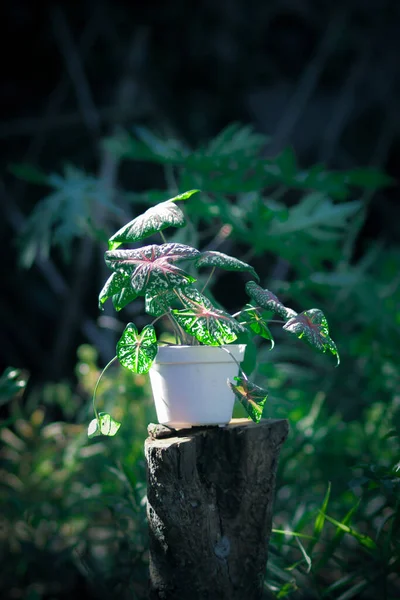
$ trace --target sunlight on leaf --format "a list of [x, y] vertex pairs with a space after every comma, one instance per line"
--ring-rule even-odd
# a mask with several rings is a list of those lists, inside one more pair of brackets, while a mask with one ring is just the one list
[[217, 267], [225, 270], [232, 271], [250, 272], [259, 281], [259, 277], [252, 266], [240, 260], [220, 252], [214, 251], [206, 251], [201, 253], [200, 257], [196, 259], [195, 264], [196, 268], [205, 267]]
[[180, 228], [186, 225], [185, 217], [181, 209], [173, 203], [176, 201], [183, 200], [188, 198], [200, 190], [190, 190], [171, 199], [150, 208], [117, 231], [109, 240], [109, 249], [114, 250], [122, 244], [135, 242], [143, 239], [171, 226]]
[[109, 414], [104, 412], [100, 412], [97, 419], [93, 419], [90, 423], [88, 427], [88, 437], [91, 438], [102, 435], [111, 437], [115, 435], [118, 431], [121, 425], [121, 423], [113, 419]]
[[246, 326], [254, 333], [258, 335], [271, 342], [270, 350], [272, 350], [275, 344], [273, 337], [269, 329], [267, 322], [258, 310], [250, 305], [246, 305], [246, 309], [241, 312], [239, 317], [241, 324]]
[[175, 303], [182, 305], [178, 292], [173, 289], [169, 289], [158, 292], [147, 292], [145, 296], [145, 310], [147, 314], [157, 317], [162, 315], [166, 313], [169, 309], [174, 307]]
[[167, 289], [177, 288], [195, 281], [195, 279], [173, 263], [182, 260], [195, 258], [200, 254], [198, 250], [180, 243], [168, 243], [159, 245], [154, 244], [137, 249], [106, 251], [105, 256], [105, 262], [109, 268], [123, 274], [125, 278], [118, 279], [122, 287], [126, 286], [128, 276], [133, 290], [137, 295], [143, 295], [147, 291], [157, 292]]
[[228, 344], [233, 342], [237, 339], [237, 335], [246, 331], [243, 326], [234, 319], [227, 313], [214, 307], [210, 300], [199, 292], [194, 288], [185, 288], [184, 290], [180, 290], [179, 295], [186, 308], [182, 309], [175, 309], [171, 312], [178, 324], [188, 333], [204, 344], [215, 346], [223, 344]]
[[126, 273], [122, 271], [114, 271], [106, 282], [99, 295], [99, 308], [103, 310], [104, 308], [104, 303], [111, 297], [115, 309], [119, 311], [132, 301], [138, 297], [138, 294], [133, 289], [130, 276]]
[[173, 202], [185, 200], [189, 198], [193, 195], [200, 192], [202, 190], [197, 189], [194, 189], [187, 191], [176, 196], [168, 200], [171, 202]]
[[374, 540], [367, 535], [360, 534], [352, 528], [348, 526], [325, 514], [325, 519], [334, 525], [339, 529], [355, 538], [361, 545], [369, 549], [376, 549], [376, 544]]
[[129, 323], [126, 327], [120, 339], [117, 344], [117, 353], [118, 359], [122, 366], [137, 374], [144, 374], [148, 372], [157, 354], [158, 348], [155, 329], [152, 325], [146, 325], [140, 334], [133, 323]]
[[325, 352], [328, 350], [337, 358], [337, 366], [340, 364], [340, 357], [336, 345], [329, 335], [329, 329], [327, 321], [321, 310], [317, 309], [309, 309], [290, 319], [283, 327], [283, 329], [295, 335], [300, 339], [303, 339], [313, 347], [320, 351]]
[[244, 407], [250, 418], [257, 423], [261, 420], [264, 406], [268, 396], [268, 392], [264, 389], [249, 381], [243, 376], [233, 378], [238, 383], [234, 384], [228, 380], [228, 384], [234, 393], [236, 398]]

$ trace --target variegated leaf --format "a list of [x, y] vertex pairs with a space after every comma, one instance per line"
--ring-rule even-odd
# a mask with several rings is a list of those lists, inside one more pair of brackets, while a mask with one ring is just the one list
[[234, 393], [236, 398], [244, 407], [250, 418], [257, 423], [261, 420], [264, 406], [268, 396], [268, 392], [264, 389], [249, 381], [243, 376], [233, 378], [238, 383], [234, 384], [228, 380], [228, 384]]
[[196, 259], [195, 264], [196, 267], [216, 267], [231, 271], [245, 271], [249, 272], [259, 281], [259, 277], [252, 266], [240, 260], [220, 252], [214, 251], [206, 251], [201, 253], [200, 257]]
[[160, 316], [164, 314], [171, 308], [175, 308], [178, 301], [181, 306], [180, 298], [175, 290], [168, 289], [160, 292], [147, 292], [145, 296], [145, 309], [146, 313], [152, 316], [156, 317]]
[[105, 260], [108, 267], [115, 271], [123, 272], [130, 277], [132, 288], [137, 295], [144, 295], [146, 291], [156, 292], [179, 287], [194, 282], [194, 278], [178, 267], [172, 264], [180, 260], [196, 258], [199, 254], [198, 250], [182, 244], [174, 243], [144, 246], [138, 249], [106, 251]]
[[164, 229], [171, 226], [178, 227], [182, 227], [186, 225], [186, 221], [182, 210], [174, 204], [174, 201], [182, 200], [188, 198], [200, 190], [191, 190], [150, 208], [141, 215], [137, 217], [116, 232], [109, 240], [109, 249], [114, 250], [122, 244], [136, 242]]
[[204, 296], [194, 288], [186, 288], [179, 293], [182, 302], [187, 306], [181, 310], [174, 309], [172, 312], [175, 319], [185, 332], [193, 336], [203, 344], [215, 346], [234, 342], [237, 338], [237, 334], [242, 333], [246, 331], [241, 324], [236, 321], [226, 312], [215, 308], [209, 299]]
[[318, 309], [309, 309], [290, 319], [283, 327], [283, 329], [295, 335], [300, 339], [303, 339], [319, 351], [326, 352], [328, 349], [337, 359], [337, 366], [340, 362], [340, 357], [336, 345], [329, 335], [329, 329], [327, 321], [322, 311]]
[[239, 317], [241, 324], [251, 329], [252, 332], [270, 341], [271, 343], [271, 351], [275, 343], [272, 335], [268, 327], [267, 321], [263, 317], [261, 313], [254, 307], [250, 305], [246, 305], [245, 309], [240, 313]]
[[119, 311], [132, 301], [136, 299], [139, 295], [133, 289], [130, 276], [126, 273], [122, 271], [114, 271], [106, 282], [99, 295], [99, 308], [102, 309], [105, 302], [111, 297], [115, 309]]
[[133, 372], [139, 374], [143, 374], [148, 372], [157, 354], [158, 348], [155, 330], [152, 325], [145, 326], [140, 334], [133, 323], [129, 323], [126, 327], [120, 339], [117, 344], [116, 352], [121, 365]]
[[121, 425], [121, 423], [112, 418], [110, 414], [103, 412], [98, 413], [98, 418], [93, 419], [90, 423], [88, 427], [88, 437], [91, 438], [102, 435], [111, 437], [115, 435], [118, 431]]
[[258, 284], [253, 281], [246, 283], [246, 291], [253, 301], [257, 303], [258, 306], [272, 311], [276, 313], [284, 319], [287, 320], [295, 316], [297, 313], [291, 309], [283, 305], [283, 304], [273, 293], [266, 289], [261, 288]]

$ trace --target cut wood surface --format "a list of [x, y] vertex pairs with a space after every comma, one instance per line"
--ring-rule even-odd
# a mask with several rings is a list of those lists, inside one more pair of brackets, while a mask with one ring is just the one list
[[234, 419], [225, 427], [200, 427], [177, 431], [158, 425], [149, 425], [149, 437], [145, 443], [148, 483], [148, 512], [150, 543], [150, 599], [177, 600], [258, 600], [263, 597], [263, 582], [266, 568], [268, 544], [271, 531], [276, 469], [281, 446], [288, 434], [287, 420], [262, 420], [258, 425], [246, 419]]

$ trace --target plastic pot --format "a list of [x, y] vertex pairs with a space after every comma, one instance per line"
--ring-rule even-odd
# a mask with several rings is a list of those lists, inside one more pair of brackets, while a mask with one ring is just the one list
[[225, 425], [231, 420], [234, 403], [234, 395], [227, 383], [227, 379], [233, 380], [238, 374], [238, 365], [235, 360], [240, 363], [243, 359], [246, 348], [246, 344], [233, 344], [224, 346], [172, 346], [160, 347], [156, 358], [149, 372], [152, 390], [159, 423], [177, 429], [203, 425]]

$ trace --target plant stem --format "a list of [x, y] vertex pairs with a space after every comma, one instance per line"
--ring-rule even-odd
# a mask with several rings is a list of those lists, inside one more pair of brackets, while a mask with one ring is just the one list
[[177, 327], [177, 325], [172, 316], [170, 313], [167, 313], [167, 316], [172, 326], [174, 332], [175, 338], [175, 343], [178, 344], [179, 339], [181, 336], [180, 337], [180, 332]]
[[234, 356], [231, 351], [227, 348], [222, 346], [219, 346], [221, 349], [228, 353], [237, 365], [239, 370], [239, 373], [241, 373], [245, 380], [248, 381], [248, 378], [246, 374], [241, 367], [239, 362], [238, 361]]
[[214, 266], [211, 271], [208, 278], [201, 291], [202, 294], [208, 285], [215, 271], [216, 267]]
[[94, 389], [92, 401], [94, 414], [95, 414], [95, 417], [98, 421], [98, 413], [95, 406], [95, 402], [97, 389], [100, 381], [102, 377], [106, 371], [117, 358], [117, 356], [114, 356], [107, 364], [103, 369], [97, 381]]
[[[232, 316], [231, 314], [232, 318], [234, 318], [245, 312], [249, 312], [253, 310], [262, 310], [262, 307], [255, 307], [251, 306], [250, 308], [244, 309], [235, 313]], [[266, 322], [271, 323], [275, 323], [284, 324], [287, 322], [283, 320], [271, 319]]]
[[163, 231], [159, 231], [160, 236], [163, 242], [163, 243], [167, 243], [167, 241], [163, 233], [161, 232]]

